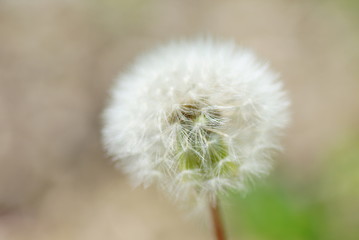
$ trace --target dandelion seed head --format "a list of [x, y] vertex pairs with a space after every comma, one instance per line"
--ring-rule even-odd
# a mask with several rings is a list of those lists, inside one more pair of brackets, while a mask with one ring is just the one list
[[108, 107], [104, 113], [103, 141], [107, 151], [136, 184], [148, 185], [156, 183], [176, 200], [201, 199], [214, 199], [216, 195], [229, 189], [244, 190], [253, 179], [267, 175], [270, 169], [273, 153], [281, 149], [279, 139], [288, 122], [288, 110], [289, 102], [277, 75], [269, 69], [268, 65], [258, 60], [251, 51], [241, 48], [230, 42], [218, 42], [207, 39], [199, 39], [194, 41], [175, 42], [156, 49], [140, 57], [127, 72], [119, 76], [111, 93], [111, 99]]

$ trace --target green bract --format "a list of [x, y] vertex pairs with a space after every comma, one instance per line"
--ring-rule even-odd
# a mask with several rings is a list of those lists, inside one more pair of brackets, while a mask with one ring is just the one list
[[185, 176], [185, 180], [189, 178], [198, 178], [204, 180], [208, 180], [214, 177], [225, 177], [234, 176], [238, 167], [235, 163], [225, 160], [229, 153], [228, 145], [225, 141], [222, 133], [217, 130], [223, 123], [223, 119], [218, 110], [198, 103], [194, 103], [192, 104], [185, 104], [181, 106], [180, 110], [176, 113], [173, 122], [178, 125], [179, 123], [177, 135], [177, 147], [175, 150], [175, 155], [178, 161], [178, 171], [186, 171], [194, 174]]

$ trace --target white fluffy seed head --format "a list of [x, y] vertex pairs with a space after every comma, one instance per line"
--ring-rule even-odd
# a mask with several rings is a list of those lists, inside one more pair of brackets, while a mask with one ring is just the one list
[[104, 114], [103, 142], [108, 152], [118, 164], [132, 179], [135, 184], [149, 185], [156, 182], [177, 200], [189, 200], [214, 199], [217, 194], [229, 189], [243, 190], [253, 178], [266, 175], [270, 169], [272, 153], [280, 149], [278, 139], [288, 121], [288, 110], [289, 102], [277, 75], [270, 70], [267, 65], [260, 61], [248, 50], [236, 47], [232, 42], [218, 42], [206, 39], [201, 39], [193, 41], [175, 42], [155, 50], [139, 58], [129, 70], [118, 78], [112, 91], [110, 103]]

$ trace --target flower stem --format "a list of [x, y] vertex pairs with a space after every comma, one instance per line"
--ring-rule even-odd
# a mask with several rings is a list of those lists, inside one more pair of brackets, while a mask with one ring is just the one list
[[219, 201], [217, 200], [215, 204], [210, 204], [210, 209], [212, 217], [213, 225], [216, 238], [216, 240], [226, 240], [222, 220], [220, 214], [219, 205]]

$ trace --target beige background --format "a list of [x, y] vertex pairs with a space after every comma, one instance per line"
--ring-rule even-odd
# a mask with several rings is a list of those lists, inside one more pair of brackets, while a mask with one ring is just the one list
[[240, 44], [251, 48], [280, 72], [293, 102], [293, 122], [284, 141], [286, 149], [277, 166], [283, 169], [298, 180], [314, 174], [323, 163], [320, 158], [328, 148], [347, 135], [359, 122], [359, 73], [357, 68], [359, 61], [358, 34], [355, 16], [351, 16], [341, 7], [330, 1], [245, 0], [241, 1], [139, 0], [68, 1], [54, 0], [50, 1], [0, 0], [0, 240], [57, 239], [91, 240], [104, 239], [212, 239], [205, 227], [184, 219], [183, 213], [154, 189], [132, 189], [124, 176], [112, 168], [110, 160], [105, 156], [100, 142], [101, 112], [106, 102], [107, 92], [115, 76], [129, 65], [136, 55], [147, 49], [175, 38], [210, 34], [220, 38], [236, 40]]

